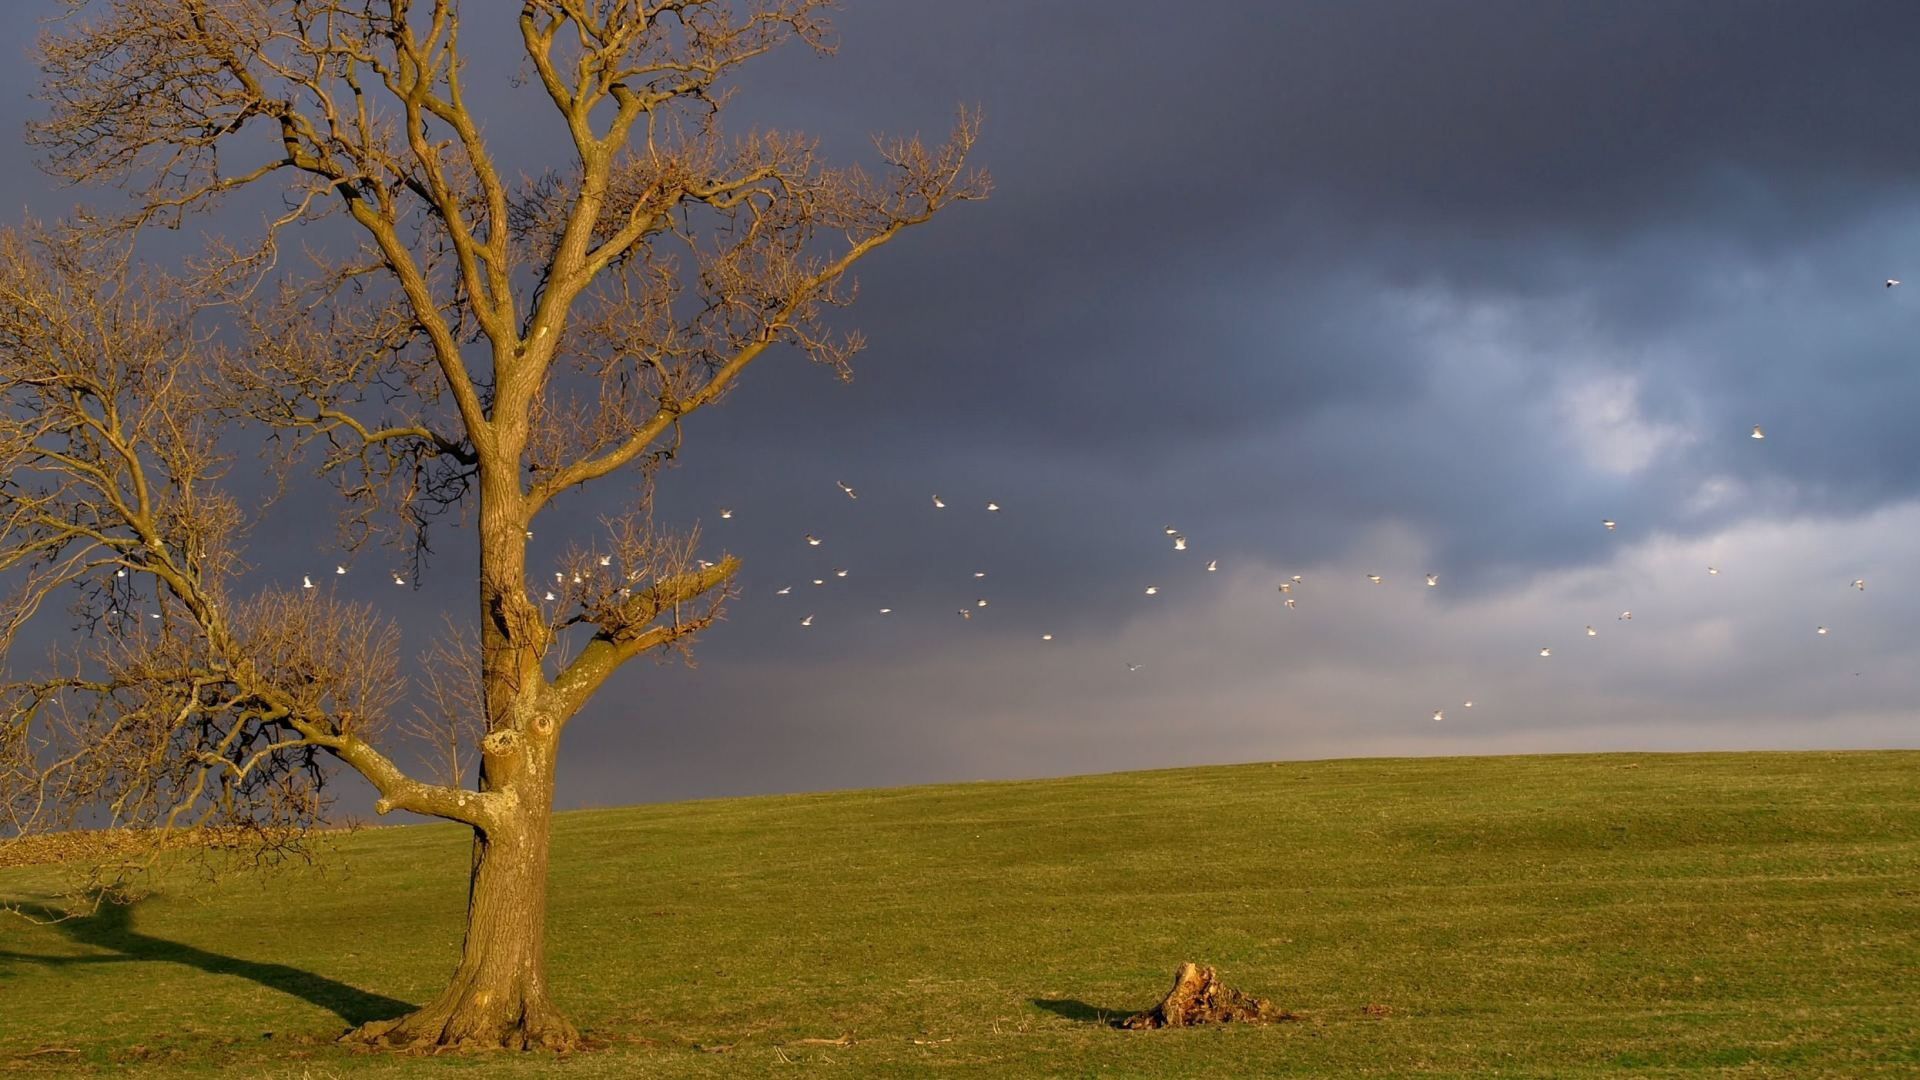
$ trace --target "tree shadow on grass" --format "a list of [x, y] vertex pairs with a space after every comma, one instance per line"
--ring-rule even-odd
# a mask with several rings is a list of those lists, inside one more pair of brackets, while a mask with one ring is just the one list
[[102, 902], [91, 914], [64, 918], [61, 909], [33, 904], [10, 905], [22, 914], [45, 924], [76, 942], [103, 952], [76, 956], [48, 956], [0, 950], [0, 962], [15, 961], [52, 967], [119, 962], [162, 962], [182, 964], [213, 974], [237, 976], [325, 1008], [352, 1026], [414, 1012], [414, 1005], [283, 964], [234, 957], [140, 933], [133, 928], [133, 905]]
[[1109, 1027], [1118, 1027], [1121, 1021], [1138, 1010], [1100, 1008], [1076, 999], [1056, 998], [1033, 998], [1032, 1002], [1035, 1006], [1069, 1020]]

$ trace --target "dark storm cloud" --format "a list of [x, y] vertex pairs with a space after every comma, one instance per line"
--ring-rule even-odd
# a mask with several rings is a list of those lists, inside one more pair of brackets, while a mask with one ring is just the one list
[[[1371, 558], [1406, 576], [1437, 568], [1461, 591], [1428, 602], [1484, 613], [1487, 650], [1525, 650], [1548, 606], [1611, 593], [1565, 581], [1525, 593], [1539, 611], [1498, 607], [1499, 589], [1612, 564], [1621, 545], [1687, 544], [1801, 515], [1871, 515], [1919, 495], [1920, 298], [1878, 283], [1920, 269], [1920, 83], [1909, 74], [1920, 9], [1905, 3], [1079, 3], [994, 0], [965, 4], [850, 2], [833, 59], [789, 49], [747, 75], [728, 121], [817, 132], [834, 161], [866, 158], [870, 132], [942, 132], [957, 104], [980, 104], [995, 195], [910, 234], [863, 267], [861, 300], [845, 318], [872, 341], [849, 386], [789, 355], [765, 360], [720, 409], [693, 419], [681, 465], [663, 478], [662, 514], [747, 557], [742, 601], [704, 646], [699, 671], [636, 669], [576, 732], [568, 765], [591, 775], [584, 801], [1172, 762], [1151, 733], [1155, 707], [1195, 725], [1194, 759], [1425, 746], [1382, 727], [1339, 740], [1339, 686], [1376, 683], [1351, 708], [1418, 711], [1433, 671], [1469, 672], [1481, 653], [1421, 657], [1412, 637], [1363, 621], [1318, 650], [1286, 638], [1316, 696], [1263, 740], [1245, 735], [1276, 690], [1268, 645], [1293, 631], [1241, 608], [1200, 565], [1358, 575]], [[530, 170], [559, 143], [535, 89], [504, 85], [518, 64], [512, 25], [470, 2], [468, 31], [495, 144]], [[1583, 683], [1578, 729], [1611, 746], [1637, 737], [1605, 710], [1672, 706], [1713, 732], [1701, 701], [1752, 672], [1661, 673], [1639, 654], [1607, 670], [1645, 695]], [[1073, 640], [1166, 653], [1155, 690], [1108, 685], [1116, 656], [1071, 677], [1029, 669], [998, 627], [1027, 645], [1043, 625]], [[403, 604], [413, 622], [460, 603], [470, 552], [448, 531], [430, 591]], [[541, 527], [536, 552], [586, 539], [614, 496], [570, 499]], [[73, 203], [16, 156], [0, 164], [0, 194], [49, 215]], [[1577, 733], [1525, 743], [1517, 710], [1472, 730], [1478, 747], [1581, 746]], [[1530, 666], [1502, 676], [1551, 713], [1562, 701]], [[14, 64], [0, 78], [17, 125], [32, 73]], [[1876, 733], [1899, 686], [1850, 705]], [[654, 753], [635, 789], [598, 763]], [[957, 637], [955, 611], [981, 591], [994, 606]], [[1689, 624], [1666, 642], [1678, 656], [1713, 635]], [[1143, 611], [1145, 585], [1163, 584], [1179, 603]], [[1195, 539], [1176, 557], [1159, 531], [1171, 521]], [[1103, 715], [1130, 733], [1116, 743], [1094, 735]], [[851, 570], [839, 588], [807, 584], [839, 565]], [[1756, 672], [1795, 654], [1754, 647]], [[1271, 581], [1235, 576], [1271, 607]], [[266, 522], [270, 543], [308, 529]]]

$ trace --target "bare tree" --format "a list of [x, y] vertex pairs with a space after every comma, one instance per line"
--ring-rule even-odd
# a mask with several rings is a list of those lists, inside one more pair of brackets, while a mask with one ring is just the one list
[[[57, 177], [124, 188], [132, 206], [71, 236], [26, 229], [0, 240], [0, 568], [13, 582], [3, 645], [61, 593], [93, 633], [40, 678], [8, 683], [0, 721], [0, 775], [14, 832], [74, 819], [75, 806], [118, 823], [295, 822], [311, 818], [330, 770], [345, 765], [378, 789], [378, 806], [465, 822], [476, 835], [466, 937], [451, 986], [413, 1015], [364, 1026], [357, 1037], [389, 1045], [571, 1046], [578, 1036], [552, 1002], [543, 957], [554, 758], [566, 726], [615, 670], [643, 652], [686, 645], [717, 618], [738, 561], [698, 559], [699, 538], [653, 528], [643, 482], [679, 446], [685, 419], [724, 396], [751, 362], [782, 343], [843, 373], [860, 339], [832, 331], [825, 313], [852, 298], [852, 267], [903, 230], [987, 189], [966, 163], [978, 126], [965, 111], [945, 145], [881, 140], [878, 172], [823, 166], [808, 138], [768, 131], [727, 137], [719, 125], [735, 69], [789, 41], [828, 51], [827, 0], [524, 0], [517, 15], [524, 69], [571, 144], [568, 160], [514, 181], [470, 106], [457, 0], [96, 0], [41, 41], [49, 115], [30, 132]], [[481, 730], [477, 785], [421, 782], [376, 747], [395, 699], [394, 633], [371, 613], [328, 600], [325, 589], [243, 592], [238, 549], [246, 517], [222, 485], [234, 422], [268, 433], [288, 461], [311, 461], [339, 493], [353, 543], [387, 540], [417, 557], [440, 514], [469, 514], [479, 539], [474, 623]], [[129, 265], [126, 238], [269, 185], [283, 208], [253, 237], [220, 243], [176, 278]], [[634, 505], [547, 584], [529, 581], [526, 548], [537, 518], [567, 491], [622, 475], [643, 479]], [[338, 224], [299, 259], [282, 256], [291, 229]]]

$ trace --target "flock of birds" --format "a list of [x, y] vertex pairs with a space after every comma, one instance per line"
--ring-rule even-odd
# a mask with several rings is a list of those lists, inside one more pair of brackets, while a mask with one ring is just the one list
[[[1294, 591], [1303, 584], [1303, 577], [1297, 574], [1279, 582], [1276, 588], [1285, 609], [1292, 610], [1298, 606]], [[1162, 531], [1176, 553], [1190, 550], [1188, 537], [1171, 524]], [[961, 620], [971, 620], [977, 612], [990, 606], [988, 598], [980, 597], [969, 607], [960, 607], [956, 613]], [[842, 480], [836, 480], [835, 486], [849, 501], [860, 498], [855, 488]], [[949, 509], [949, 502], [939, 494], [931, 495], [931, 507], [936, 511]], [[810, 548], [820, 548], [824, 540], [812, 533], [804, 533], [803, 542]], [[801, 628], [813, 628], [816, 617], [812, 611], [796, 620]], [[1762, 425], [1754, 424], [1748, 437], [1757, 441], [1768, 438]], [[1425, 587], [1436, 588], [1440, 586], [1440, 574], [1428, 572], [1424, 578]], [[794, 585], [784, 583], [774, 590], [774, 596], [793, 596]], [[1609, 533], [1618, 530], [1618, 520], [1606, 517], [1599, 523]], [[998, 502], [989, 500], [983, 506], [987, 513], [998, 514], [1004, 510]], [[1142, 592], [1149, 597], [1161, 595], [1161, 586], [1147, 583]], [[1368, 572], [1364, 578], [1374, 586], [1384, 585], [1383, 575]], [[732, 507], [720, 507], [717, 515], [722, 520], [731, 520], [735, 517]], [[310, 590], [317, 588], [311, 574], [302, 575], [302, 589]], [[1210, 557], [1205, 564], [1205, 572], [1218, 572], [1220, 560]], [[390, 575], [395, 586], [407, 586], [406, 576], [395, 571]], [[1128, 672], [1138, 672], [1146, 666], [1141, 662], [1126, 661], [1124, 666]], [[1866, 579], [1854, 578], [1848, 586], [1857, 591], [1866, 590]], [[850, 572], [844, 568], [832, 568], [832, 578], [846, 579]], [[1631, 621], [1635, 615], [1631, 609], [1620, 611], [1616, 621]], [[1551, 646], [1540, 646], [1537, 656], [1550, 659], [1554, 654]], [[1884, 288], [1891, 289], [1903, 284], [1899, 278], [1886, 278]], [[1814, 627], [1814, 635], [1826, 637], [1830, 630], [1825, 624]], [[1595, 637], [1600, 632], [1591, 624], [1584, 626], [1584, 636]], [[1444, 721], [1446, 709], [1433, 709], [1432, 720]], [[826, 586], [829, 577], [812, 577], [811, 586]], [[1716, 565], [1705, 566], [1708, 576], [1719, 576], [1722, 570]], [[1056, 637], [1051, 631], [1038, 634], [1041, 642], [1052, 642]], [[349, 572], [345, 565], [335, 564], [334, 575], [343, 576]], [[549, 588], [540, 599], [553, 603], [557, 596]], [[885, 617], [895, 612], [891, 606], [878, 607], [878, 614]], [[555, 571], [555, 583], [564, 583], [566, 575], [564, 571]], [[599, 566], [610, 566], [611, 557], [603, 555], [599, 557]], [[972, 577], [977, 580], [987, 577], [985, 570], [975, 570]], [[1473, 709], [1473, 699], [1462, 701], [1461, 708]], [[580, 585], [581, 575], [576, 570], [571, 580]], [[126, 572], [120, 569], [116, 576], [124, 578]], [[714, 565], [702, 559], [701, 567]]]

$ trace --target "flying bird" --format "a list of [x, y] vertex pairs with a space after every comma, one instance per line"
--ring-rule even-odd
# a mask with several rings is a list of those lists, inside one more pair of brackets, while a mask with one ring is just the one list
[[555, 594], [551, 590], [547, 590], [542, 599], [549, 602], [556, 600]]
[[1711, 565], [1707, 567], [1707, 573], [1711, 576], [1718, 576], [1720, 572], [1718, 568]]
[[836, 481], [837, 487], [845, 493], [849, 499], [857, 499], [858, 497], [854, 490], [848, 485], [841, 481]]
[[1816, 635], [1828, 635], [1828, 628], [1823, 625], [1816, 627]]
[[995, 502], [989, 501], [986, 506], [986, 509], [991, 512], [999, 512], [1002, 508]]
[[1866, 584], [1864, 579], [1856, 579], [1851, 582], [1852, 587], [1859, 591], [1864, 591]]
[[1551, 657], [1551, 647], [1541, 647], [1538, 654], [1541, 657]]
[[1617, 522], [1612, 519], [1603, 519], [1602, 523], [1606, 530], [1613, 531], [1617, 528]]
[[815, 615], [810, 614], [801, 620], [800, 625], [804, 627], [811, 627]]
[[890, 614], [893, 609], [887, 607], [879, 609], [879, 614], [884, 615]]
[[343, 575], [347, 573], [347, 569], [342, 565], [336, 565], [335, 571], [336, 575]]
[[1471, 708], [1474, 706], [1474, 702], [1472, 700], [1468, 700], [1463, 703], [1463, 708]]
[[598, 560], [598, 565], [605, 567], [609, 567], [611, 563], [611, 555], [601, 555]]
[[[703, 570], [710, 569], [715, 565], [712, 561], [704, 559], [700, 559], [696, 561], [698, 569]], [[576, 576], [576, 582], [579, 580]]]
[[1301, 575], [1291, 575], [1290, 581], [1296, 584], [1301, 583], [1303, 579]]
[[1205, 568], [1209, 572], [1213, 572], [1217, 571], [1217, 560], [1210, 560]]
[[1296, 601], [1294, 598], [1288, 597], [1284, 602], [1286, 608], [1290, 610], [1295, 609], [1296, 605]]
[[1382, 577], [1377, 574], [1367, 574], [1367, 579], [1372, 583], [1377, 585], [1382, 584]]
[[1136, 672], [1142, 668], [1145, 664], [1128, 662], [1125, 666], [1129, 672]]
[[812, 584], [816, 586], [821, 586], [825, 583], [824, 579], [812, 579]]
[[126, 578], [126, 572], [124, 568], [116, 569], [115, 578]]
[[303, 575], [303, 589], [313, 589], [314, 585], [309, 576]]
[[1617, 621], [1630, 621], [1633, 617], [1633, 612], [1630, 610], [1625, 610], [1617, 617]]
[[964, 619], [970, 620], [972, 613], [970, 609], [959, 609], [957, 613]]
[[1053, 635], [1050, 633], [1046, 633], [1041, 635], [1041, 640], [1046, 641], [1050, 641], [1053, 639]]
[[848, 573], [846, 569], [835, 568], [834, 573], [835, 577], [843, 578], [847, 577]]
[[982, 598], [977, 600], [976, 607], [981, 608], [988, 606], [988, 599]]
[[1163, 529], [1166, 536], [1173, 537], [1178, 535], [1178, 531], [1174, 525], [1168, 525]]
[[720, 518], [724, 520], [732, 519], [733, 513], [732, 509], [723, 507], [719, 513]]
[[1885, 288], [1891, 288], [1902, 284], [1900, 279], [1889, 278], [1885, 280]]
[[804, 539], [809, 546], [818, 546], [821, 544], [821, 540], [811, 534], [807, 534]]
[[394, 584], [402, 586], [406, 584], [404, 578], [397, 574], [396, 573], [393, 578]]
[[1436, 722], [1444, 721], [1444, 710], [1437, 709], [1433, 711], [1432, 720]]
[[976, 571], [972, 574], [974, 578], [979, 579], [986, 577], [986, 571]]
[[1756, 424], [1753, 428], [1750, 437], [1755, 440], [1762, 440], [1766, 437], [1761, 426]]
[[1152, 596], [1158, 593], [1158, 586], [1148, 586], [1145, 590], [1145, 595]]
[[1585, 628], [1586, 636], [1593, 637], [1597, 636], [1597, 631], [1592, 625], [1587, 625]]
[[939, 509], [945, 508], [946, 504], [942, 498], [936, 494], [937, 495], [932, 496], [932, 501], [934, 508]]
[[1430, 587], [1437, 587], [1438, 583], [1438, 575], [1433, 573], [1426, 574], [1426, 585]]
[[1187, 550], [1187, 539], [1183, 536], [1176, 535], [1174, 538], [1174, 549], [1177, 551], [1183, 551]]
[[1281, 582], [1278, 587], [1278, 591], [1284, 594], [1290, 593], [1293, 586], [1293, 582]]
[[783, 586], [776, 591], [776, 595], [789, 595], [792, 587], [790, 586]]

